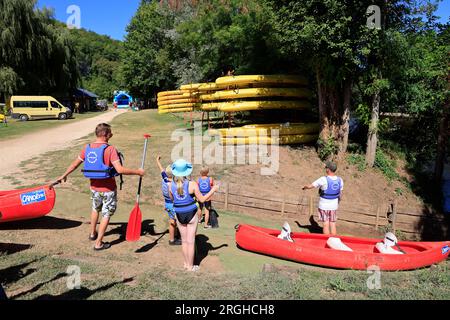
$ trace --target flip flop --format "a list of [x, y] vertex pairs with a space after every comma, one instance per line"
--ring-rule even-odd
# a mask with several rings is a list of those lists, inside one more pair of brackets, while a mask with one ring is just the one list
[[110, 248], [111, 246], [111, 244], [109, 243], [102, 243], [102, 246], [99, 248], [98, 248], [94, 246], [94, 250], [97, 251], [105, 250]]

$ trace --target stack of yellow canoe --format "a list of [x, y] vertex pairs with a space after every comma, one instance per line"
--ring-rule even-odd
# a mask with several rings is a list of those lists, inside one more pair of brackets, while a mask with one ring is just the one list
[[196, 94], [192, 90], [184, 89], [179, 90], [159, 92], [158, 95], [158, 111], [160, 114], [165, 113], [186, 112], [193, 111], [196, 106], [198, 105], [199, 101]]
[[202, 111], [215, 111], [230, 112], [260, 110], [277, 109], [306, 109], [311, 107], [310, 102], [308, 100], [311, 96], [311, 91], [303, 87], [307, 85], [307, 81], [304, 77], [284, 75], [245, 75], [241, 76], [230, 76], [218, 78], [215, 83], [199, 85], [196, 89], [198, 90], [198, 96], [202, 103], [200, 107]]
[[283, 75], [243, 75], [241, 76], [230, 76], [218, 78], [215, 82], [205, 83], [193, 83], [180, 86], [180, 90], [168, 91], [158, 93], [158, 106], [160, 113], [194, 111], [197, 107], [202, 111], [213, 111], [230, 112], [260, 110], [277, 109], [308, 109], [312, 106], [309, 101], [311, 94], [310, 90], [306, 88], [308, 81], [304, 78], [299, 76]]
[[221, 143], [225, 145], [267, 144], [296, 144], [313, 142], [317, 140], [320, 127], [319, 123], [293, 123], [291, 124], [262, 124], [248, 125], [241, 127], [222, 129], [209, 130], [208, 132], [210, 136], [220, 136]]

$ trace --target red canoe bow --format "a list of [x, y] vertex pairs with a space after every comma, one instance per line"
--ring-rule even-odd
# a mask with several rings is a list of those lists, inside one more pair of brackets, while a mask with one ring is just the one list
[[33, 188], [8, 191], [0, 191], [0, 223], [13, 221], [33, 219], [44, 216], [52, 211], [55, 203], [56, 195], [54, 188], [51, 189], [47, 186], [42, 186]]

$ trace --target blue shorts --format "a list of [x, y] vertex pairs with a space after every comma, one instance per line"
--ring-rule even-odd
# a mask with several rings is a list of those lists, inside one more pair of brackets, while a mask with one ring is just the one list
[[168, 214], [169, 218], [175, 220], [176, 220], [176, 214], [174, 210], [173, 203], [165, 203], [165, 209]]

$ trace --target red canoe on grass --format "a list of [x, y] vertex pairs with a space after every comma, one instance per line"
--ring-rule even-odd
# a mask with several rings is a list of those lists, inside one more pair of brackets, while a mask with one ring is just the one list
[[[239, 225], [236, 229], [236, 243], [243, 249], [284, 259], [308, 264], [341, 269], [367, 270], [368, 266], [377, 266], [382, 270], [411, 270], [431, 265], [446, 260], [450, 252], [450, 241], [442, 242], [419, 242], [401, 241], [397, 244], [405, 253], [389, 254], [380, 253], [376, 246], [382, 240], [374, 239], [369, 239], [341, 236], [332, 237], [321, 234], [291, 233], [293, 242], [277, 238], [281, 231], [248, 225]], [[343, 251], [331, 248], [329, 238], [333, 238], [352, 251]]]
[[0, 223], [8, 222], [12, 221], [32, 219], [44, 216], [50, 212], [51, 212], [54, 206], [56, 196], [54, 188], [51, 189], [47, 186], [42, 186], [34, 188], [8, 191], [0, 191]]

